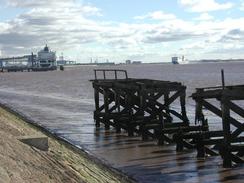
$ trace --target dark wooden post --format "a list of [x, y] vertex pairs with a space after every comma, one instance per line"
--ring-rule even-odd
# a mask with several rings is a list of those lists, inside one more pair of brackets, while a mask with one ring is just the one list
[[[202, 106], [203, 99], [199, 97], [200, 98], [195, 98], [196, 103], [195, 114], [195, 124], [200, 121], [202, 126], [208, 126], [207, 121], [206, 119], [205, 121], [204, 115], [202, 110], [203, 104]], [[202, 88], [198, 89], [200, 88], [196, 89], [196, 93], [199, 94], [201, 94], [204, 90]]]
[[155, 130], [156, 134], [154, 134], [158, 136], [158, 145], [164, 145], [164, 141], [165, 141], [163, 130], [165, 125], [164, 123], [163, 114], [160, 112], [158, 116], [159, 124], [159, 129], [157, 129]]
[[181, 129], [179, 129], [179, 130], [176, 134], [175, 133], [173, 138], [176, 143], [176, 151], [178, 152], [182, 152], [184, 148], [183, 141], [183, 139], [182, 134], [183, 134]]
[[128, 136], [134, 136], [133, 122], [134, 120], [132, 105], [133, 105], [132, 102], [132, 91], [127, 91], [127, 95], [128, 95], [127, 97], [128, 101], [127, 105], [128, 105], [129, 118], [127, 122]]
[[100, 127], [100, 122], [99, 113], [98, 115], [99, 111], [99, 88], [96, 86], [95, 82], [93, 83], [94, 93], [95, 107], [94, 116], [96, 127]]
[[138, 95], [140, 99], [139, 114], [139, 115], [144, 116], [145, 104], [145, 96], [146, 98], [145, 94], [146, 95], [145, 91], [145, 87], [143, 83], [141, 86], [140, 84], [140, 89], [138, 93]]
[[169, 110], [170, 112], [169, 98], [169, 91], [166, 91], [164, 94], [164, 104], [166, 108], [166, 109], [165, 111], [167, 115], [166, 119], [167, 117], [167, 122], [172, 122], [172, 116], [171, 118], [170, 114]]
[[106, 73], [104, 69], [103, 71], [103, 76], [105, 80], [106, 78]]
[[230, 109], [228, 105], [227, 104], [228, 98], [224, 96], [223, 95], [221, 100], [222, 116], [222, 121], [224, 137], [223, 146], [221, 149], [222, 152], [221, 153], [223, 157], [223, 167], [228, 168], [232, 167], [231, 153], [230, 148], [231, 137], [230, 126]]
[[225, 70], [221, 69], [221, 75], [222, 85], [222, 89], [226, 88], [225, 87], [225, 84], [224, 71]]
[[189, 125], [189, 121], [186, 113], [186, 105], [185, 107], [186, 103], [185, 99], [186, 97], [186, 91], [184, 87], [184, 90], [180, 97], [181, 111], [181, 113], [183, 117], [184, 121], [183, 122], [187, 125]]
[[122, 112], [121, 111], [120, 97], [120, 93], [118, 89], [113, 90], [115, 91], [114, 95], [115, 99], [115, 105], [118, 113]]
[[98, 71], [94, 70], [95, 80], [97, 80], [97, 72]]
[[203, 143], [204, 135], [203, 134], [199, 134], [196, 138], [196, 144], [197, 154], [197, 158], [205, 158], [205, 153], [206, 155], [205, 148]]
[[121, 116], [121, 111], [120, 106], [121, 108], [120, 103], [120, 94], [119, 89], [114, 89], [115, 93], [114, 92], [115, 101], [115, 105], [117, 110], [117, 114], [114, 120], [116, 129], [116, 133], [120, 133], [121, 132], [121, 128], [119, 123], [119, 119]]
[[109, 103], [108, 99], [109, 101], [107, 89], [104, 88], [103, 90], [104, 100], [104, 108], [105, 112], [104, 117], [105, 128], [106, 130], [110, 129], [109, 120]]

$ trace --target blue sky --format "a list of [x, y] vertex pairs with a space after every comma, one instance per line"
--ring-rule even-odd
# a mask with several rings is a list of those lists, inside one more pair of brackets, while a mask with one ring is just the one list
[[123, 62], [127, 59], [136, 60], [141, 60], [145, 62], [168, 62], [172, 56], [179, 55], [184, 55], [188, 60], [213, 59], [244, 58], [244, 0], [172, 0], [168, 1], [156, 0], [125, 0], [121, 1], [107, 0], [0, 0], [0, 57], [28, 54], [40, 50], [46, 43], [60, 55], [63, 53], [64, 57], [82, 62], [89, 62], [91, 58], [101, 61], [107, 60], [118, 62]]

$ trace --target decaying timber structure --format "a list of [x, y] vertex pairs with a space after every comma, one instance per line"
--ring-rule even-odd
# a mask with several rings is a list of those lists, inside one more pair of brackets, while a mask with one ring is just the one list
[[[222, 119], [222, 130], [218, 131], [210, 131], [206, 133], [203, 133], [197, 138], [201, 140], [198, 144], [198, 149], [200, 154], [204, 155], [204, 146], [209, 145], [214, 145], [215, 149], [217, 149], [219, 153], [223, 159], [223, 167], [232, 167], [232, 162], [239, 163], [243, 163], [244, 161], [241, 157], [244, 156], [244, 120], [244, 114], [243, 103], [238, 106], [238, 102], [244, 101], [244, 85], [238, 85], [236, 86], [213, 87], [205, 88], [198, 88], [195, 93], [192, 94], [193, 99], [196, 101], [196, 121], [199, 121], [203, 123], [206, 121], [205, 117], [203, 113], [203, 108], [210, 111]], [[216, 103], [220, 103], [220, 107], [216, 107]]]
[[[106, 130], [109, 130], [111, 126], [115, 128], [118, 134], [124, 129], [130, 137], [136, 134], [141, 136], [143, 141], [149, 138], [156, 139], [159, 145], [166, 143], [176, 143], [176, 150], [181, 152], [185, 148], [197, 148], [197, 157], [205, 157], [206, 154], [215, 155], [221, 155], [223, 159], [223, 167], [232, 167], [232, 162], [239, 163], [243, 162], [242, 157], [244, 154], [244, 138], [243, 134], [244, 129], [244, 125], [241, 121], [230, 115], [232, 111], [244, 118], [244, 109], [232, 101], [239, 101], [244, 100], [244, 86], [233, 86], [205, 88], [199, 88], [192, 94], [192, 98], [196, 101], [196, 124], [190, 125], [187, 115], [185, 106], [186, 88], [187, 87], [178, 82], [164, 81], [159, 80], [128, 78], [126, 70], [108, 70], [99, 69], [94, 70], [95, 78], [92, 82], [94, 90], [95, 107], [94, 118], [97, 128], [102, 122]], [[212, 112], [222, 118], [222, 130], [210, 131], [207, 118], [204, 115], [203, 108]], [[209, 99], [214, 99], [221, 104], [220, 109], [210, 102]]]
[[[189, 121], [186, 114], [185, 103], [185, 97], [186, 87], [177, 82], [164, 81], [145, 79], [138, 79], [128, 78], [126, 71], [122, 70], [95, 70], [95, 80], [92, 80], [94, 89], [95, 106], [96, 108], [94, 112], [94, 118], [96, 122], [96, 126], [100, 126], [100, 123], [104, 123], [107, 130], [111, 126], [116, 128], [117, 132], [120, 132], [122, 128], [127, 131], [129, 136], [133, 136], [135, 132], [140, 135], [145, 139], [149, 137], [156, 138], [161, 145], [165, 141], [172, 142], [172, 141], [167, 134], [171, 133], [173, 132], [165, 130], [166, 127], [177, 128], [181, 126], [183, 127], [189, 125]], [[171, 109], [170, 105], [178, 100], [180, 107], [179, 111]], [[123, 72], [125, 75], [123, 79], [118, 79], [118, 73]], [[107, 79], [107, 75], [112, 72], [114, 75], [114, 79]], [[102, 72], [103, 79], [97, 79], [98, 72]], [[177, 119], [177, 122], [173, 122], [173, 119]]]

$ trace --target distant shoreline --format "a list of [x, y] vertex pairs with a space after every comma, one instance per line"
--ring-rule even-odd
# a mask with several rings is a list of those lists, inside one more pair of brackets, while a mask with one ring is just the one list
[[[83, 66], [109, 66], [126, 65], [133, 65], [150, 64], [172, 64], [172, 62], [142, 62], [138, 64], [129, 64], [121, 63], [117, 63], [111, 62], [113, 63], [78, 63], [71, 65], [63, 65], [66, 67]], [[186, 63], [178, 64], [181, 65], [193, 64], [210, 63], [223, 63], [240, 62], [244, 62], [244, 59], [228, 59], [224, 60], [218, 59], [206, 59], [202, 60], [190, 60]]]

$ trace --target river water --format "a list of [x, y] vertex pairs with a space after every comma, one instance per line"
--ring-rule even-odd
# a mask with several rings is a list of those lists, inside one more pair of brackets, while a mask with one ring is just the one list
[[[117, 135], [112, 132], [108, 132], [104, 133], [103, 129], [97, 131], [94, 126], [93, 117], [94, 104], [92, 83], [88, 81], [94, 78], [94, 69], [126, 69], [130, 78], [144, 78], [182, 82], [187, 88], [187, 111], [192, 123], [194, 115], [194, 103], [189, 97], [195, 88], [221, 85], [221, 69], [225, 70], [225, 79], [226, 85], [244, 84], [244, 63], [238, 62], [234, 63], [210, 63], [178, 65], [164, 64], [120, 65], [112, 66], [88, 66], [66, 67], [64, 71], [34, 72], [0, 73], [0, 102], [6, 104], [34, 120], [35, 122], [77, 146], [79, 146], [105, 161], [141, 182], [149, 182], [153, 179], [155, 182], [167, 179], [171, 170], [166, 168], [164, 173], [160, 166], [155, 164], [166, 161], [161, 155], [154, 157], [153, 162], [151, 157], [152, 146], [154, 152], [162, 151], [161, 147], [157, 147], [151, 141], [149, 144], [141, 142], [139, 138], [128, 138], [121, 135]], [[185, 174], [185, 181], [194, 182], [193, 177], [200, 179], [195, 165], [192, 170]], [[221, 128], [220, 120], [209, 112], [210, 123], [216, 128]], [[152, 166], [152, 162], [155, 166], [151, 174], [147, 167]], [[177, 174], [173, 177], [169, 177], [174, 180], [183, 176]], [[169, 163], [174, 167], [175, 158]], [[146, 169], [149, 175], [143, 173]], [[192, 167], [182, 166], [183, 169]], [[125, 152], [123, 156], [117, 155]], [[143, 157], [149, 157], [146, 161]], [[205, 175], [202, 175], [203, 183]], [[178, 107], [177, 105], [172, 107]]]

